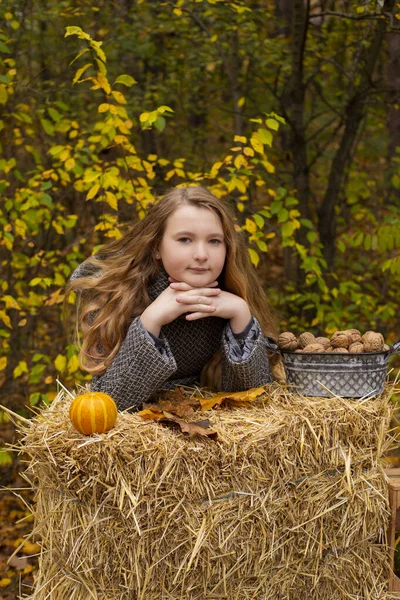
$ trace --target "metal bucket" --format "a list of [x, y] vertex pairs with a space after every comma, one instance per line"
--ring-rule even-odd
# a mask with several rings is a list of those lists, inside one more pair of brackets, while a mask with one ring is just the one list
[[279, 352], [282, 356], [288, 384], [293, 386], [293, 390], [306, 396], [327, 397], [334, 395], [343, 397], [362, 398], [372, 397], [383, 392], [386, 378], [389, 359], [392, 354], [400, 351], [400, 339], [390, 349], [382, 352], [349, 354], [345, 353], [306, 353], [281, 350], [269, 337], [266, 346], [274, 352]]

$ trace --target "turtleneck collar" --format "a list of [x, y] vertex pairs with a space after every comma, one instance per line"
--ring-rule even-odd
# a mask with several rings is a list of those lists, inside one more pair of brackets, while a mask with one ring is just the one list
[[151, 300], [154, 301], [169, 285], [169, 279], [168, 281], [169, 276], [163, 267], [161, 267], [154, 281], [150, 284], [148, 292]]

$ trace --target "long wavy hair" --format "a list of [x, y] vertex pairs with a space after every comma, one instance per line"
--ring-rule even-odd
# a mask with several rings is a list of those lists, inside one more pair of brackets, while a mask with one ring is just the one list
[[[73, 279], [66, 288], [66, 306], [70, 292], [78, 290], [75, 315], [77, 328], [83, 334], [80, 346], [80, 361], [83, 368], [94, 375], [103, 373], [116, 355], [126, 335], [129, 326], [133, 319], [141, 314], [151, 302], [148, 292], [149, 286], [155, 281], [160, 269], [160, 261], [155, 258], [161, 243], [167, 220], [179, 206], [186, 204], [211, 210], [219, 217], [225, 237], [226, 253], [224, 268], [218, 280], [222, 289], [242, 297], [247, 303], [251, 312], [258, 320], [265, 335], [276, 338], [277, 333], [275, 320], [257, 276], [250, 262], [246, 245], [241, 233], [236, 230], [233, 215], [228, 205], [203, 187], [172, 188], [151, 207], [143, 220], [137, 222], [122, 238], [104, 245], [99, 254], [84, 261], [89, 271], [93, 268], [92, 275]], [[211, 387], [218, 388], [218, 382], [212, 381], [214, 377], [206, 367], [202, 381]], [[219, 359], [210, 360], [211, 371], [218, 372]]]

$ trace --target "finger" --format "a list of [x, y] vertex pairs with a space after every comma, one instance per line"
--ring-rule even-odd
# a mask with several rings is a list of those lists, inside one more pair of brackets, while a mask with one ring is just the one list
[[177, 291], [187, 291], [196, 288], [194, 288], [188, 284], [187, 284], [183, 282], [172, 282], [170, 285], [171, 288]]
[[194, 305], [189, 306], [191, 307], [187, 307], [187, 311], [190, 311], [189, 315], [190, 314], [198, 314], [196, 313], [209, 314], [215, 312], [216, 308], [215, 306], [202, 304], [196, 304]]
[[[191, 285], [184, 282], [179, 282], [173, 279], [174, 278], [169, 278], [170, 283], [170, 287], [173, 289], [180, 289], [184, 290], [195, 289], [199, 289], [199, 287], [196, 287]], [[218, 283], [219, 282], [215, 281], [207, 285], [207, 288], [214, 288], [218, 287]]]
[[209, 298], [205, 296], [198, 296], [200, 295], [193, 296], [189, 295], [185, 295], [183, 296], [178, 296], [176, 297], [176, 301], [182, 304], [186, 304], [190, 305], [199, 304], [211, 305], [213, 302], [213, 298]]
[[[223, 291], [219, 288], [197, 288], [181, 289], [178, 287], [171, 288], [177, 292], [184, 292], [183, 294], [179, 294], [178, 298], [190, 297], [211, 296], [217, 296]], [[171, 285], [170, 287], [172, 287], [172, 283]]]
[[186, 320], [191, 321], [199, 320], [199, 319], [211, 316], [213, 316], [209, 313], [203, 312], [197, 311], [199, 312], [195, 312], [187, 314], [185, 318]]

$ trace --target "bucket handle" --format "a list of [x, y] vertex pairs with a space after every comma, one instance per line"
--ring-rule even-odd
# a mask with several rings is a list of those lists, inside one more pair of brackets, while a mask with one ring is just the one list
[[390, 355], [395, 354], [400, 352], [400, 339], [399, 339], [391, 346], [390, 347], [388, 351], [387, 351], [389, 356]]
[[275, 338], [269, 337], [265, 337], [265, 346], [270, 352], [278, 354], [282, 354], [282, 350], [274, 339]]

